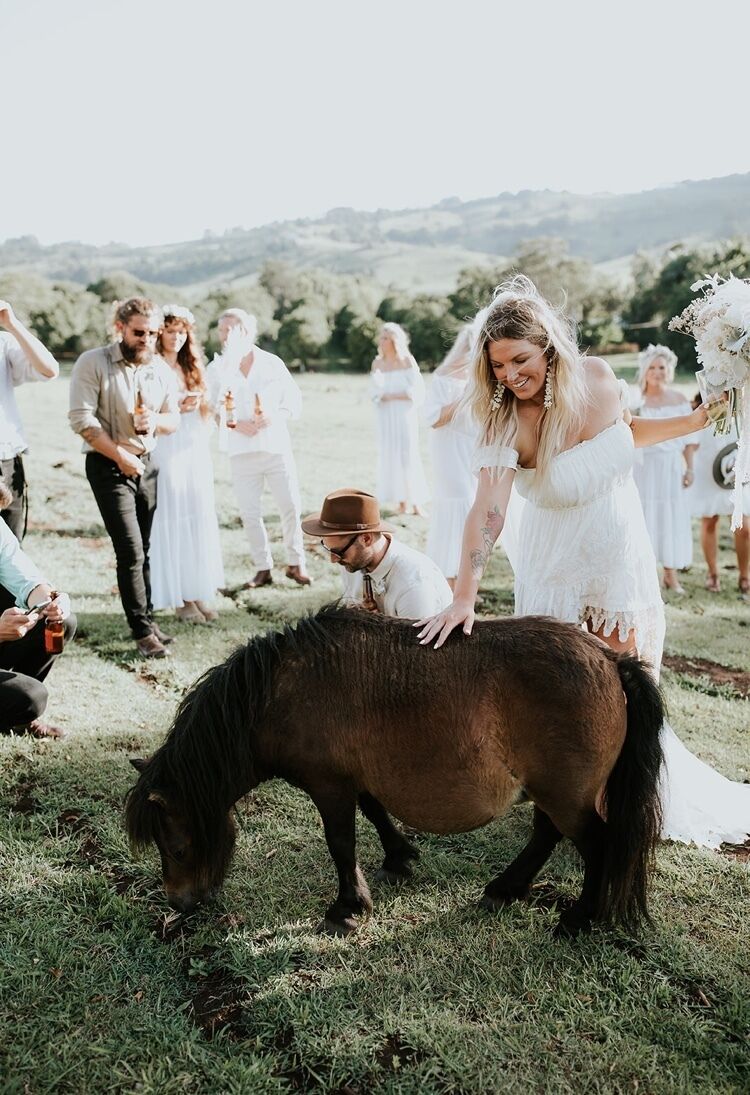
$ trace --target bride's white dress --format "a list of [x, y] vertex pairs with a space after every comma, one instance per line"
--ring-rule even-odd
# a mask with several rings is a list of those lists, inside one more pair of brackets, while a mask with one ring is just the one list
[[[515, 614], [547, 615], [584, 625], [588, 622], [608, 635], [616, 630], [623, 641], [633, 629], [639, 653], [659, 672], [665, 627], [656, 563], [633, 475], [634, 447], [631, 429], [620, 419], [596, 436], [556, 456], [542, 482], [531, 469], [518, 468], [515, 450], [488, 446], [475, 453], [474, 467], [515, 467], [513, 536], [502, 541], [515, 572]], [[665, 760], [662, 778], [663, 838], [710, 847], [745, 841], [750, 833], [750, 786], [728, 780], [689, 752], [666, 722], [661, 736]]]

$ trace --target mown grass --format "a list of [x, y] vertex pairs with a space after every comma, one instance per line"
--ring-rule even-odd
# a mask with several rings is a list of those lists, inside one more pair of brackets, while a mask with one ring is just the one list
[[[278, 575], [275, 587], [221, 601], [219, 625], [198, 630], [168, 621], [177, 638], [169, 664], [136, 661], [116, 596], [113, 558], [64, 418], [67, 382], [19, 390], [31, 436], [31, 524], [26, 547], [74, 600], [80, 621], [80, 637], [54, 668], [49, 716], [71, 731], [60, 745], [1, 738], [0, 861], [0, 1089], [4, 1092], [455, 1092], [742, 1091], [750, 1085], [749, 879], [746, 859], [673, 845], [660, 848], [653, 898], [655, 928], [637, 940], [604, 930], [573, 944], [552, 940], [556, 904], [576, 894], [581, 879], [576, 853], [563, 846], [544, 870], [532, 902], [491, 918], [475, 907], [484, 884], [523, 844], [529, 821], [528, 806], [476, 833], [446, 838], [417, 837], [422, 854], [412, 883], [398, 891], [374, 889], [375, 915], [348, 941], [325, 939], [313, 930], [336, 885], [318, 817], [305, 796], [278, 781], [263, 786], [239, 806], [240, 833], [235, 864], [218, 902], [181, 923], [167, 921], [155, 853], [133, 858], [120, 824], [122, 799], [135, 777], [127, 758], [149, 752], [160, 741], [182, 692], [201, 671], [248, 637], [334, 598], [337, 574], [314, 550], [309, 560], [317, 584], [304, 592]], [[373, 486], [374, 430], [364, 377], [303, 376], [306, 411], [295, 432], [305, 507], [313, 510], [327, 490], [344, 485]], [[750, 779], [749, 703], [730, 687], [711, 688], [710, 677], [664, 672], [673, 723], [691, 748], [732, 777]], [[668, 604], [668, 650], [748, 671], [750, 609], [733, 594], [726, 530], [722, 553], [726, 590], [717, 598], [703, 592], [700, 563], [683, 579], [689, 596]], [[218, 503], [229, 586], [240, 584], [250, 568], [223, 457], [216, 456]], [[486, 580], [486, 606], [495, 613], [512, 611], [509, 571], [498, 553]], [[371, 876], [382, 858], [371, 828], [362, 823], [359, 849], [364, 871]], [[397, 517], [409, 542], [422, 542], [425, 522]], [[271, 511], [268, 522], [278, 551], [278, 521]]]

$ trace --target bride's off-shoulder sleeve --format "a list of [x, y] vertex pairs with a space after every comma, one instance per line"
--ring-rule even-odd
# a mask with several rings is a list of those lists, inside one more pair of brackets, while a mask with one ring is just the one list
[[512, 448], [495, 444], [482, 446], [474, 451], [472, 459], [472, 471], [477, 477], [483, 468], [491, 469], [506, 468], [516, 471], [518, 464], [518, 452]]

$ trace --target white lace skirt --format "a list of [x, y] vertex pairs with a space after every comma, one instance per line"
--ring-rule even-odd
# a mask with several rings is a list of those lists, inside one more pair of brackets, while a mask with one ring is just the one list
[[645, 659], [658, 668], [664, 639], [664, 612], [655, 562], [637, 490], [630, 476], [624, 481], [582, 505], [548, 509], [526, 501], [519, 525], [513, 563], [515, 574], [515, 605], [517, 615], [544, 615], [581, 624], [590, 621], [594, 631], [603, 627], [605, 636], [616, 631], [622, 642], [634, 630], [637, 648]]

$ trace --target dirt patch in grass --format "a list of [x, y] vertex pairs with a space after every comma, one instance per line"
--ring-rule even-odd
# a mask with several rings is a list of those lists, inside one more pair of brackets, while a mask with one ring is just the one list
[[406, 1066], [416, 1063], [424, 1059], [425, 1055], [423, 1051], [418, 1050], [406, 1043], [400, 1034], [397, 1032], [388, 1036], [385, 1041], [376, 1052], [375, 1059], [380, 1068], [390, 1071], [395, 1071]]
[[742, 844], [723, 844], [720, 850], [722, 854], [735, 859], [741, 862], [750, 863], [750, 840]]
[[234, 1040], [240, 1040], [243, 1036], [243, 1031], [240, 1023], [244, 1006], [249, 1000], [248, 988], [230, 971], [220, 967], [199, 977], [196, 989], [190, 1004], [189, 1014], [192, 1020], [200, 1029], [206, 1038], [210, 1040], [221, 1032], [226, 1032], [226, 1036]]
[[36, 813], [40, 810], [40, 805], [33, 792], [36, 788], [33, 781], [21, 781], [12, 789], [15, 796], [10, 807], [12, 812], [20, 815], [28, 816]]
[[118, 895], [123, 896], [130, 894], [139, 881], [137, 876], [108, 862], [107, 857], [91, 827], [90, 819], [78, 810], [71, 808], [62, 811], [56, 820], [57, 831], [59, 835], [73, 835], [80, 838], [75, 858], [66, 861], [66, 866], [71, 868], [80, 867], [81, 863], [92, 867], [108, 880]]
[[695, 677], [707, 676], [713, 684], [731, 688], [739, 696], [746, 699], [750, 697], [750, 672], [726, 667], [704, 658], [665, 654], [663, 658], [663, 665], [673, 671]]

